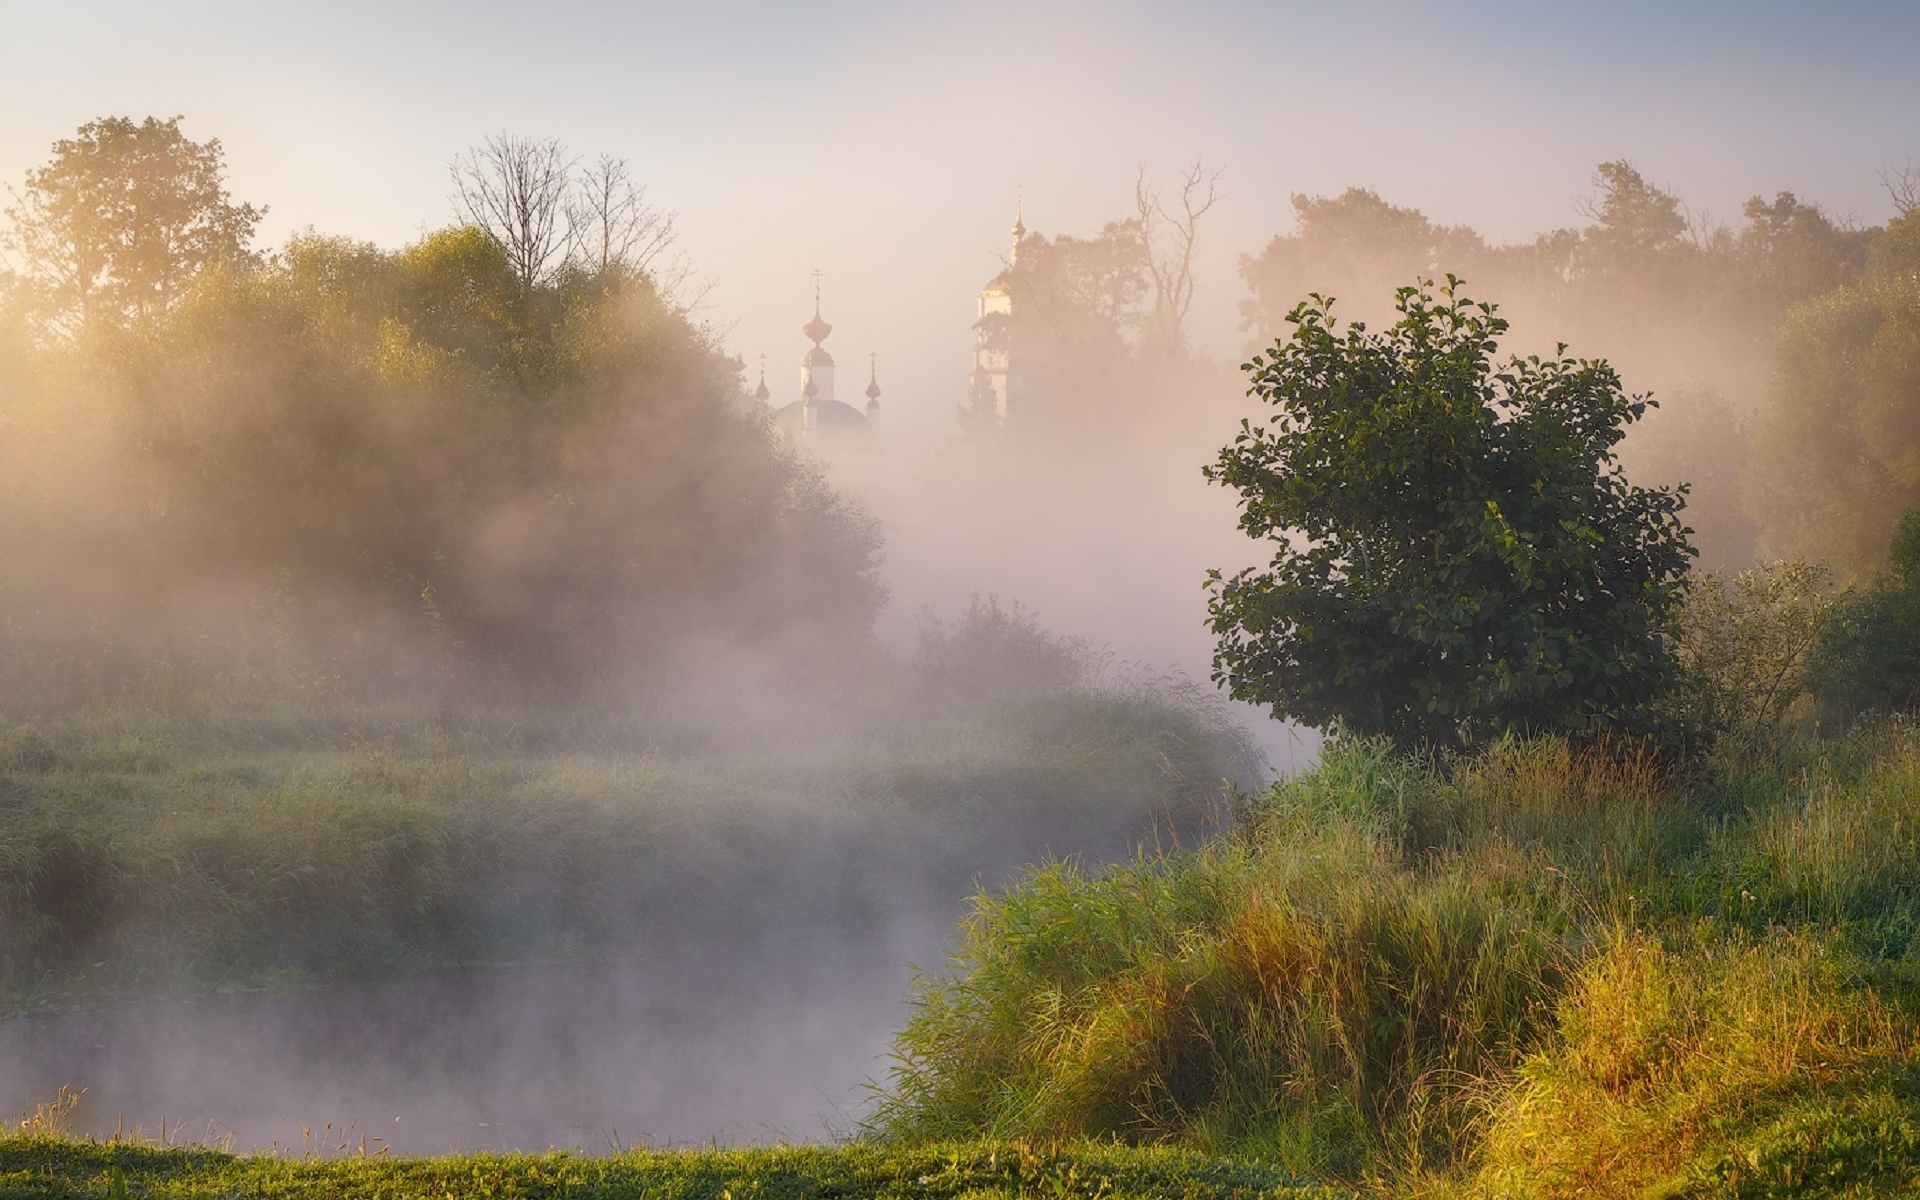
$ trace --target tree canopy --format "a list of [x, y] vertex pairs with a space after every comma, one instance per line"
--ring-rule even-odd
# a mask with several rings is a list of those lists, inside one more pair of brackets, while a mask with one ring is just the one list
[[55, 142], [51, 161], [30, 171], [5, 212], [11, 226], [0, 242], [24, 263], [32, 313], [49, 326], [68, 333], [89, 322], [139, 323], [165, 313], [197, 277], [213, 266], [246, 262], [254, 230], [266, 210], [230, 200], [224, 184], [224, 154], [218, 138], [196, 143], [185, 136], [178, 116], [167, 120], [106, 117], [81, 126], [74, 137]]
[[1311, 725], [1431, 747], [1455, 747], [1508, 731], [1636, 734], [1651, 731], [1672, 667], [1667, 641], [1692, 552], [1679, 517], [1683, 493], [1630, 485], [1615, 462], [1614, 447], [1651, 402], [1628, 394], [1605, 361], [1493, 357], [1507, 321], [1463, 296], [1451, 277], [1437, 295], [1426, 285], [1398, 290], [1398, 323], [1378, 334], [1357, 323], [1338, 329], [1328, 301], [1315, 296], [1289, 314], [1294, 333], [1245, 365], [1253, 394], [1277, 410], [1263, 423], [1248, 422], [1206, 474], [1241, 494], [1241, 529], [1275, 546], [1270, 568], [1212, 577], [1211, 624], [1219, 643], [1214, 672], [1234, 696]]
[[1917, 210], [1894, 221], [1876, 244], [1873, 267], [1865, 277], [1793, 308], [1780, 328], [1775, 347], [1775, 372], [1755, 432], [1752, 459], [1746, 481], [1748, 507], [1761, 522], [1763, 551], [1775, 556], [1815, 558], [1831, 562], [1845, 583], [1865, 583], [1886, 561], [1888, 541], [1902, 513], [1920, 502], [1920, 301], [1920, 214]]
[[[170, 297], [145, 312], [139, 338], [0, 342], [0, 667], [0, 690], [44, 697], [128, 685], [164, 668], [170, 677], [379, 691], [399, 689], [577, 697], [661, 678], [675, 656], [718, 645], [775, 662], [821, 662], [864, 646], [881, 599], [878, 527], [788, 449], [741, 386], [740, 368], [633, 257], [649, 247], [609, 233], [585, 250], [606, 259], [527, 280], [497, 237], [459, 224], [397, 250], [306, 232], [268, 258], [175, 259], [167, 279], [147, 279], [140, 294]], [[100, 190], [140, 190], [144, 158], [93, 162]], [[221, 211], [257, 212], [226, 200], [215, 154], [199, 194]], [[114, 161], [135, 176], [113, 183]]]

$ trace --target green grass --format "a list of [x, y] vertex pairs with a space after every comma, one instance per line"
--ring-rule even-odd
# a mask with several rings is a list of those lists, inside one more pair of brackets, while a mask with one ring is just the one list
[[1234, 833], [1190, 854], [1147, 857], [1101, 871], [1050, 865], [1007, 892], [978, 896], [951, 969], [922, 978], [916, 1013], [897, 1043], [898, 1066], [867, 1131], [888, 1146], [966, 1135], [1180, 1145], [1399, 1196], [1897, 1195], [1920, 1184], [1916, 904], [1920, 902], [1920, 735], [1896, 728], [1672, 778], [1648, 760], [1574, 751], [1556, 741], [1505, 745], [1444, 771], [1354, 743], [1331, 750], [1317, 770], [1250, 799]]
[[559, 1154], [400, 1159], [352, 1154], [328, 1159], [230, 1155], [216, 1151], [77, 1140], [46, 1134], [0, 1137], [0, 1194], [10, 1197], [286, 1197], [367, 1198], [469, 1196], [512, 1197], [647, 1197], [662, 1200], [808, 1200], [910, 1197], [940, 1200], [1140, 1198], [1144, 1200], [1252, 1200], [1257, 1197], [1316, 1198], [1336, 1195], [1269, 1167], [1217, 1159], [1178, 1149], [1087, 1145], [1056, 1147], [974, 1142], [884, 1149], [868, 1145], [800, 1146], [714, 1151], [633, 1151], [594, 1157]]
[[1052, 850], [1119, 854], [1160, 827], [1192, 829], [1227, 775], [1243, 769], [1234, 733], [1205, 713], [1150, 694], [1090, 690], [889, 719], [794, 722], [805, 732], [600, 720], [578, 714], [432, 713], [395, 709], [188, 706], [171, 712], [109, 708], [0, 731], [0, 988], [20, 1001], [71, 991], [270, 984], [297, 975], [382, 973], [444, 963], [559, 956], [657, 941], [729, 936], [779, 920], [861, 927], [912, 903], [935, 911], [958, 902], [978, 880], [1000, 881]]

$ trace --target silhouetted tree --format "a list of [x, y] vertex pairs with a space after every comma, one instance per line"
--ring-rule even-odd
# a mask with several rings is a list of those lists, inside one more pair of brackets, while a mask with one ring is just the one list
[[523, 290], [545, 283], [564, 258], [569, 239], [567, 220], [574, 159], [557, 139], [538, 139], [503, 133], [456, 157], [450, 168], [456, 209], [462, 220], [486, 231], [502, 249]]
[[253, 233], [265, 209], [231, 202], [224, 183], [224, 154], [218, 138], [196, 143], [185, 136], [178, 116], [167, 120], [106, 117], [81, 126], [74, 137], [55, 142], [51, 161], [28, 172], [22, 189], [10, 190], [14, 203], [5, 210], [11, 225], [0, 243], [21, 261], [29, 314], [50, 328], [69, 334], [90, 323], [130, 324], [149, 321], [170, 309], [198, 276], [215, 266], [246, 262]]

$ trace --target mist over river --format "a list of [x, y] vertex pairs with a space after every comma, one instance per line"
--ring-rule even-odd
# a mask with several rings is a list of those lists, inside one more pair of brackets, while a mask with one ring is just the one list
[[910, 964], [939, 965], [951, 913], [898, 914], [885, 928], [820, 928], [713, 951], [696, 945], [564, 963], [454, 968], [392, 980], [319, 985], [271, 993], [240, 993], [103, 1002], [0, 1022], [0, 1107], [27, 1112], [62, 1086], [87, 1089], [73, 1122], [78, 1133], [112, 1134], [118, 1126], [193, 1141], [229, 1139], [232, 1149], [337, 1152], [344, 1146], [416, 1155], [449, 1151], [727, 1144], [818, 1138], [848, 1129], [868, 1097], [867, 1081], [883, 1078], [891, 1035], [906, 1018]]

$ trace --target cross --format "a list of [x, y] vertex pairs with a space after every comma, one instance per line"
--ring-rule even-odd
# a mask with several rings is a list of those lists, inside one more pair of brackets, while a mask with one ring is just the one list
[[815, 284], [816, 304], [817, 306], [820, 299], [820, 290], [821, 271], [817, 267], [811, 274]]

